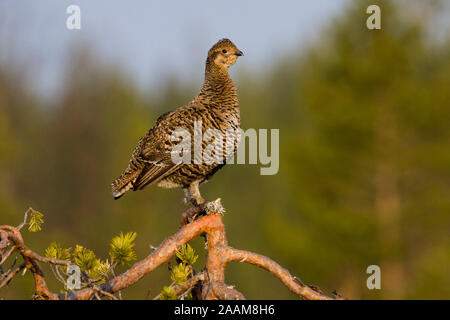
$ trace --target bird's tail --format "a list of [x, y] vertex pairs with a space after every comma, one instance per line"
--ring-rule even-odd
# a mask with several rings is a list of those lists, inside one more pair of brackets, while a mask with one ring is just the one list
[[130, 170], [130, 168], [127, 168], [118, 179], [115, 180], [112, 184], [112, 192], [114, 199], [119, 199], [124, 193], [133, 188], [133, 184], [137, 179], [141, 172], [141, 170]]

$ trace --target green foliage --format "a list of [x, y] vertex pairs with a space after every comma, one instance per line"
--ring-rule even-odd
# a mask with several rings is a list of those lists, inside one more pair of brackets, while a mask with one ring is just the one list
[[161, 300], [176, 300], [177, 298], [175, 291], [173, 287], [170, 287], [164, 286], [161, 292]]
[[135, 247], [134, 241], [137, 234], [134, 232], [129, 232], [124, 235], [121, 231], [120, 235], [113, 238], [110, 245], [110, 250], [109, 254], [113, 262], [123, 264], [121, 265], [129, 264], [136, 259], [136, 254], [133, 248]]
[[45, 256], [49, 258], [64, 260], [69, 261], [71, 260], [71, 248], [67, 248], [67, 249], [62, 248], [60, 244], [56, 242], [52, 242], [49, 247], [45, 250]]
[[[98, 280], [94, 283], [99, 284], [105, 282], [109, 272], [112, 268], [111, 263], [107, 260], [103, 261], [97, 258], [93, 251], [77, 244], [72, 254], [72, 248], [62, 248], [60, 244], [53, 241], [45, 251], [45, 256], [49, 258], [64, 260], [72, 262], [79, 266], [81, 271], [85, 272], [85, 276], [89, 276], [90, 280]], [[64, 271], [66, 266], [56, 266], [61, 267]]]
[[198, 258], [198, 255], [196, 255], [194, 250], [189, 244], [185, 244], [176, 252], [176, 256], [183, 262], [187, 265], [194, 265]]
[[93, 279], [101, 279], [96, 283], [101, 283], [105, 282], [105, 278], [106, 278], [111, 268], [111, 265], [108, 260], [102, 261], [100, 259], [96, 259], [96, 260], [93, 267], [89, 272], [89, 276]]
[[[176, 253], [176, 257], [182, 261], [182, 262], [171, 268], [171, 273], [170, 275], [173, 282], [169, 287], [164, 286], [160, 294], [162, 299], [171, 299], [173, 300], [178, 298], [173, 290], [173, 285], [180, 285], [185, 283], [193, 271], [193, 264], [197, 261], [198, 257], [195, 253], [194, 249], [188, 244], [184, 244]], [[188, 291], [179, 299], [192, 299], [192, 294]]]
[[171, 278], [177, 285], [185, 283], [191, 273], [191, 266], [181, 263], [171, 269]]
[[99, 261], [96, 257], [95, 253], [91, 250], [84, 247], [80, 245], [76, 245], [76, 246], [73, 253], [73, 262], [80, 267], [80, 270], [88, 272], [93, 270], [99, 263]]
[[[97, 258], [93, 250], [88, 249], [80, 245], [76, 245], [73, 253], [70, 247], [64, 250], [58, 242], [52, 242], [45, 251], [45, 256], [49, 258], [59, 259], [74, 262], [84, 273], [86, 284], [93, 283], [99, 284], [105, 282], [109, 274], [114, 268], [117, 263], [126, 263], [136, 258], [136, 255], [133, 249], [136, 233], [131, 232], [124, 235], [122, 234], [112, 240], [110, 254], [115, 260], [115, 264], [113, 265], [107, 260], [102, 261], [101, 259]], [[177, 278], [181, 277], [181, 271], [177, 273]], [[60, 267], [65, 270], [65, 266]], [[60, 266], [56, 266], [58, 269]]]
[[44, 216], [41, 212], [34, 210], [32, 210], [30, 215], [30, 219], [28, 229], [31, 232], [36, 232], [41, 230], [41, 227], [44, 222], [43, 216]]

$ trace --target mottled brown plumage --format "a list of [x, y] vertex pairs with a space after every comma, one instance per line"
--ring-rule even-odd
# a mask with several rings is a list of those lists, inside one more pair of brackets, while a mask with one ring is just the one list
[[[195, 205], [200, 205], [204, 203], [198, 188], [199, 184], [207, 180], [225, 164], [222, 163], [208, 163], [195, 164], [194, 160], [189, 164], [172, 162], [171, 151], [178, 142], [172, 140], [172, 133], [177, 129], [186, 129], [194, 138], [194, 121], [201, 121], [203, 134], [208, 129], [217, 129], [225, 136], [227, 130], [240, 130], [240, 121], [238, 99], [236, 88], [228, 73], [228, 69], [242, 53], [229, 39], [222, 39], [209, 50], [206, 62], [204, 85], [198, 95], [190, 103], [175, 110], [166, 113], [158, 118], [155, 125], [140, 140], [133, 153], [128, 167], [112, 185], [112, 191], [115, 199], [119, 198], [128, 190], [140, 190], [148, 185], [156, 183], [160, 186], [168, 188], [182, 187], [185, 191], [188, 200]], [[237, 148], [237, 143], [232, 143], [231, 148], [233, 154]], [[222, 145], [225, 153], [226, 148], [230, 148], [230, 145]], [[203, 140], [203, 148], [208, 144]], [[192, 138], [192, 154], [194, 149]], [[215, 142], [214, 137], [211, 141]]]

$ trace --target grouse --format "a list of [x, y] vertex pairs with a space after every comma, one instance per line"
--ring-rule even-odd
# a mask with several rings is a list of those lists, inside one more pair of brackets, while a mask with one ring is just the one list
[[[240, 131], [240, 119], [238, 98], [236, 88], [228, 73], [228, 68], [236, 62], [237, 58], [244, 55], [229, 39], [221, 39], [208, 52], [205, 71], [204, 84], [198, 95], [188, 104], [160, 116], [153, 127], [140, 139], [133, 152], [128, 166], [118, 179], [112, 183], [112, 193], [114, 198], [118, 199], [129, 190], [140, 190], [151, 184], [156, 184], [161, 187], [168, 188], [182, 187], [187, 200], [195, 206], [203, 206], [206, 202], [199, 192], [199, 185], [212, 177], [227, 161], [236, 152], [239, 141]], [[189, 155], [193, 158], [188, 161], [174, 161], [174, 147], [181, 142], [174, 138], [178, 129], [185, 130], [190, 138], [184, 155]], [[206, 134], [199, 140], [203, 149], [209, 144], [213, 146], [215, 151], [208, 157], [205, 152], [198, 154], [196, 145], [195, 134], [200, 130]], [[233, 136], [235, 139], [219, 139], [217, 134], [227, 137]], [[213, 158], [220, 161], [210, 161], [213, 153], [218, 157]], [[209, 136], [204, 132], [212, 132]], [[234, 136], [229, 134], [234, 131]]]

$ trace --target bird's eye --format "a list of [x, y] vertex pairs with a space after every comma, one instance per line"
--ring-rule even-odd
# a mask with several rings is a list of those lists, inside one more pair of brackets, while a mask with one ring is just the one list
[[227, 53], [227, 51], [228, 50], [224, 49], [223, 48], [222, 53], [226, 54], [224, 53]]

